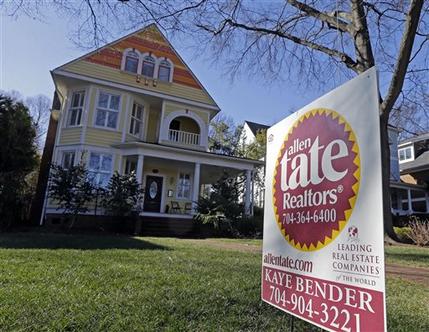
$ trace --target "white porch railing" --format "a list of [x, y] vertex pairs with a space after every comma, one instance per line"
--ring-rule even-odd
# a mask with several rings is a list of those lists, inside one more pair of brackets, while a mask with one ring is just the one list
[[186, 144], [191, 145], [199, 145], [200, 143], [200, 134], [170, 129], [169, 128], [169, 133], [168, 137], [170, 141]]

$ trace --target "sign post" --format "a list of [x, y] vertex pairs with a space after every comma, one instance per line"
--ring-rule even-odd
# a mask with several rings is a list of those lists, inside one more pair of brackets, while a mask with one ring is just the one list
[[383, 226], [382, 182], [377, 79], [376, 69], [372, 68], [281, 121], [267, 131], [266, 199], [265, 204], [262, 274], [262, 299], [277, 308], [330, 331], [386, 331], [386, 325]]

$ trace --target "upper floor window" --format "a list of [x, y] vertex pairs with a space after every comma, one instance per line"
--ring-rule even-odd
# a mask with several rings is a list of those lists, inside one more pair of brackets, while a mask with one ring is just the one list
[[191, 177], [189, 173], [180, 172], [177, 187], [177, 198], [185, 198], [189, 199], [191, 194]]
[[135, 103], [134, 103], [132, 108], [130, 126], [129, 133], [136, 136], [140, 136], [142, 131], [143, 119], [143, 106], [139, 104]]
[[112, 154], [105, 154], [101, 153], [91, 152], [90, 154], [88, 174], [89, 178], [95, 186], [102, 187], [106, 187], [110, 179], [112, 171], [113, 159]]
[[155, 65], [156, 61], [155, 60], [152, 56], [148, 55], [143, 58], [142, 69], [142, 75], [150, 77], [154, 77]]
[[158, 72], [158, 78], [160, 81], [164, 81], [168, 82], [170, 81], [171, 65], [167, 60], [162, 60], [159, 65]]
[[121, 96], [103, 92], [100, 92], [97, 104], [96, 117], [95, 125], [97, 126], [111, 128], [115, 129], [117, 126], [119, 109], [120, 101], [120, 97]]
[[140, 58], [138, 53], [134, 51], [128, 51], [125, 56], [125, 59], [124, 70], [129, 72], [136, 73], [137, 73], [138, 69], [139, 59]]
[[399, 149], [398, 154], [399, 152], [399, 161], [402, 162], [408, 161], [413, 159], [413, 150], [412, 146], [410, 146], [405, 148]]
[[67, 152], [63, 152], [62, 156], [61, 165], [64, 169], [68, 169], [74, 166], [75, 156], [75, 152], [73, 151], [65, 151]]
[[70, 126], [78, 126], [81, 124], [83, 107], [85, 94], [85, 91], [78, 91], [73, 93], [69, 111], [68, 112], [68, 118], [67, 125]]

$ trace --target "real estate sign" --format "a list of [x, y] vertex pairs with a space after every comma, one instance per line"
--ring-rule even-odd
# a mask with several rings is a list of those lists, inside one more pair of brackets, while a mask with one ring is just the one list
[[382, 179], [378, 103], [377, 74], [373, 68], [272, 126], [267, 132], [266, 187], [262, 272], [262, 299], [280, 309], [330, 331], [385, 331], [386, 327], [382, 194]]

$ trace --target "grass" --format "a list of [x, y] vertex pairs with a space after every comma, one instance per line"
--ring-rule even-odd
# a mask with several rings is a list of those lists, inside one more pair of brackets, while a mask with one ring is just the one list
[[429, 248], [426, 248], [408, 245], [403, 245], [399, 246], [385, 246], [386, 262], [389, 263], [404, 265], [410, 266], [423, 267], [429, 268]]
[[[260, 301], [260, 271], [261, 257], [259, 253], [233, 251], [207, 246], [202, 242], [162, 238], [132, 238], [108, 236], [94, 236], [23, 233], [0, 235], [0, 331], [123, 331], [194, 330], [201, 331], [224, 330], [275, 331], [288, 330], [289, 316]], [[429, 288], [399, 279], [388, 279], [387, 294], [389, 331], [429, 331]], [[304, 331], [319, 330], [299, 320], [294, 331]], [[227, 243], [241, 240], [218, 240]], [[249, 244], [259, 244], [255, 241], [243, 241]]]

